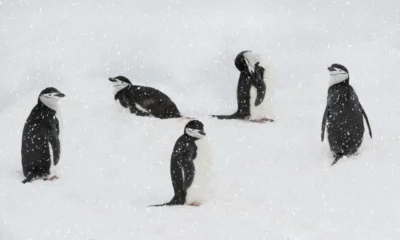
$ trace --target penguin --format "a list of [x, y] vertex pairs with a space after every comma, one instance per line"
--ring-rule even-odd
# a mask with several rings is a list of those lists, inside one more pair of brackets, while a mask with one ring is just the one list
[[349, 156], [357, 152], [363, 140], [364, 130], [364, 117], [365, 119], [369, 130], [369, 134], [372, 139], [372, 132], [367, 115], [359, 100], [355, 91], [349, 82], [349, 72], [347, 68], [342, 65], [336, 63], [328, 67], [330, 74], [330, 80], [326, 107], [323, 116], [321, 134], [321, 141], [324, 142], [325, 127], [327, 129], [329, 145], [334, 157], [333, 165], [344, 156]]
[[207, 141], [203, 123], [197, 120], [192, 120], [186, 124], [183, 135], [179, 137], [175, 144], [171, 158], [170, 169], [172, 184], [174, 191], [174, 196], [168, 203], [150, 206], [162, 206], [183, 205], [200, 206], [206, 199], [208, 193], [211, 174], [211, 152]]
[[26, 178], [22, 183], [26, 183], [39, 178], [43, 178], [45, 180], [53, 180], [59, 177], [53, 176], [49, 178], [52, 168], [57, 165], [60, 159], [61, 148], [60, 144], [59, 135], [60, 134], [59, 121], [56, 115], [58, 108], [58, 100], [66, 96], [54, 87], [48, 87], [41, 92], [38, 98], [38, 102], [31, 112], [25, 123], [23, 130], [21, 152], [23, 173]]
[[109, 78], [113, 85], [114, 89], [115, 100], [120, 102], [122, 107], [129, 109], [131, 113], [140, 116], [153, 116], [157, 118], [163, 119], [174, 118], [182, 118], [181, 114], [174, 102], [166, 95], [160, 91], [156, 89], [149, 87], [134, 85], [130, 82], [130, 80], [123, 76], [118, 76], [113, 78]]
[[237, 102], [238, 108], [236, 112], [230, 115], [211, 115], [219, 119], [235, 119], [248, 120], [261, 123], [266, 121], [273, 122], [273, 119], [269, 118], [272, 114], [271, 110], [272, 106], [272, 79], [269, 73], [265, 72], [265, 67], [260, 64], [260, 57], [251, 51], [247, 50], [239, 53], [235, 59], [235, 66], [240, 71], [240, 75], [237, 88]]

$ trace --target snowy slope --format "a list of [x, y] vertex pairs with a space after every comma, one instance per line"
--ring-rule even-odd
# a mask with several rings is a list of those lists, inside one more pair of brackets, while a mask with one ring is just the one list
[[[279, 240], [400, 239], [400, 149], [400, 104], [398, 68], [400, 64], [400, 26], [398, 1], [298, 1], [294, 0], [278, 1], [155, 1], [62, 1], [48, 0], [24, 1], [0, 0], [0, 240], [113, 239], [273, 239]], [[118, 110], [113, 101], [112, 90], [107, 77], [123, 74], [136, 83], [148, 85], [162, 90], [172, 98], [183, 113], [203, 121], [213, 151], [214, 169], [212, 197], [199, 208], [185, 206], [165, 208], [146, 208], [147, 205], [169, 201], [173, 193], [169, 173], [170, 156], [175, 141], [183, 132], [185, 120], [162, 120], [136, 117]], [[335, 62], [343, 63], [350, 71], [351, 83], [355, 88], [371, 122], [374, 138], [370, 139], [366, 136], [359, 155], [341, 161], [333, 167], [328, 145], [320, 142], [320, 129], [329, 77], [326, 67]], [[36, 182], [24, 185], [20, 159], [20, 144], [23, 125], [41, 90], [48, 86], [55, 86], [68, 96], [62, 101], [62, 154], [58, 171], [59, 179], [53, 182]], [[236, 53], [246, 49], [257, 51], [271, 64], [275, 81], [275, 123], [261, 125], [237, 121], [220, 121], [208, 118], [208, 114], [228, 114], [235, 110], [235, 95], [238, 73], [233, 63]]]

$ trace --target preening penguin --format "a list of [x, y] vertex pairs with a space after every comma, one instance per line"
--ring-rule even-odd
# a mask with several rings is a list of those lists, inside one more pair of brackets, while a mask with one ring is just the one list
[[166, 95], [160, 91], [156, 89], [149, 87], [133, 85], [126, 77], [118, 76], [114, 78], [108, 78], [112, 83], [114, 88], [115, 100], [119, 101], [122, 106], [129, 109], [131, 113], [140, 116], [153, 116], [157, 118], [165, 119], [170, 118], [178, 118], [182, 117], [178, 109], [173, 101]]
[[[59, 163], [61, 149], [59, 137], [60, 132], [59, 125], [59, 121], [56, 116], [56, 113], [58, 109], [58, 99], [65, 97], [65, 95], [53, 87], [50, 87], [43, 90], [38, 97], [38, 102], [31, 112], [25, 123], [23, 131], [21, 152], [23, 172], [26, 178], [22, 183], [30, 182], [35, 179], [42, 178], [47, 179], [51, 173], [51, 168]], [[54, 176], [49, 179], [52, 180], [58, 177]]]
[[207, 140], [205, 137], [204, 126], [199, 120], [192, 120], [185, 126], [183, 135], [179, 137], [175, 144], [171, 158], [170, 173], [174, 192], [174, 196], [170, 202], [153, 206], [164, 206], [189, 204], [188, 205], [198, 206], [204, 202], [208, 193], [211, 174], [211, 152]]
[[367, 115], [358, 99], [358, 97], [353, 88], [349, 83], [349, 73], [346, 67], [339, 64], [332, 64], [328, 69], [330, 72], [330, 82], [328, 91], [327, 102], [323, 117], [321, 133], [321, 141], [325, 140], [324, 139], [325, 128], [327, 127], [329, 145], [334, 157], [333, 166], [341, 157], [355, 154], [363, 141], [364, 129], [364, 125], [363, 116], [365, 119], [369, 130], [369, 134], [372, 139], [372, 133]]
[[236, 112], [231, 115], [212, 115], [212, 117], [216, 117], [219, 119], [238, 119], [249, 120], [259, 122], [272, 121], [274, 120], [270, 118], [272, 114], [272, 79], [269, 72], [265, 71], [265, 66], [260, 65], [260, 57], [251, 51], [243, 51], [236, 56], [235, 63], [236, 68], [240, 71], [240, 75], [237, 88], [237, 102], [238, 108]]

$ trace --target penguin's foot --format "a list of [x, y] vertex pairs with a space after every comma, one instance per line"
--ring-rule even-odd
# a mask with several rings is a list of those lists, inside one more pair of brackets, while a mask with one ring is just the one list
[[32, 180], [26, 179], [21, 182], [24, 184], [31, 181]]
[[50, 181], [51, 181], [55, 180], [59, 178], [58, 176], [54, 175], [55, 176], [51, 176], [51, 177], [47, 179]]
[[179, 119], [184, 120], [194, 120], [194, 118], [188, 117], [182, 117]]
[[275, 120], [270, 118], [263, 118], [264, 121], [269, 122], [275, 122]]
[[249, 120], [252, 122], [261, 123], [270, 122], [274, 122], [274, 120], [269, 118], [260, 118], [262, 119]]
[[252, 122], [259, 123], [262, 124], [260, 123], [265, 123], [265, 121], [260, 119], [256, 120], [249, 120]]
[[201, 204], [197, 202], [194, 202], [187, 205], [192, 206], [196, 206], [197, 207], [201, 205]]
[[55, 180], [59, 178], [58, 176], [54, 175], [54, 176], [49, 177], [51, 178], [44, 178], [44, 181], [51, 181]]

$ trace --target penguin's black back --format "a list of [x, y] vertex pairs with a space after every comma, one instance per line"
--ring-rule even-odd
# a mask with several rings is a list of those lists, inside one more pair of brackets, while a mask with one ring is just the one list
[[172, 169], [172, 165], [179, 164], [181, 164], [186, 158], [187, 157], [192, 160], [196, 157], [195, 155], [197, 148], [195, 141], [196, 139], [187, 135], [188, 134], [183, 134], [183, 135], [179, 137], [175, 144], [171, 158], [171, 167]]
[[39, 101], [37, 105], [34, 107], [25, 123], [23, 131], [21, 152], [23, 172], [26, 177], [29, 173], [33, 173], [36, 175], [49, 174], [51, 163], [51, 156], [49, 146], [50, 139], [54, 137], [58, 138], [59, 130], [59, 123], [56, 117], [56, 111], [49, 108]]
[[328, 138], [332, 152], [346, 155], [355, 153], [361, 144], [363, 139], [364, 130], [364, 126], [362, 110], [357, 96], [352, 86], [345, 82], [331, 86], [328, 90], [327, 108], [329, 109], [327, 118], [328, 126], [327, 125]]
[[195, 172], [193, 161], [196, 157], [197, 153], [197, 147], [195, 143], [195, 138], [191, 137], [184, 133], [181, 137], [179, 137], [175, 144], [171, 158], [170, 172], [171, 176], [172, 183], [174, 191], [174, 196], [170, 202], [166, 205], [180, 205], [185, 203], [186, 199], [187, 190], [192, 184]]
[[136, 103], [146, 110], [155, 117], [163, 119], [170, 118], [175, 118], [182, 117], [176, 105], [167, 95], [156, 89], [151, 87], [139, 86], [135, 85], [131, 85], [121, 90], [115, 95], [115, 99], [120, 101], [121, 105], [127, 108]]

